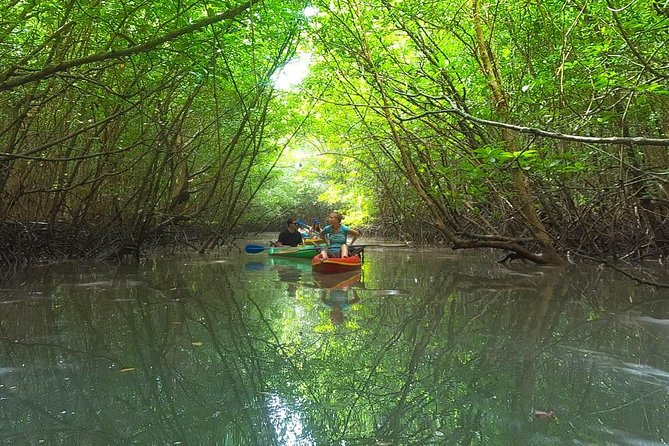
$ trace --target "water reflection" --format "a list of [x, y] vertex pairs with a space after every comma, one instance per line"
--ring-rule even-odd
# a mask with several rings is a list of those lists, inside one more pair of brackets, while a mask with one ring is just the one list
[[314, 281], [317, 287], [321, 288], [321, 300], [326, 306], [330, 308], [329, 317], [333, 325], [342, 325], [344, 322], [353, 305], [359, 303], [361, 299], [356, 288], [361, 289], [365, 289], [362, 280], [362, 273], [353, 271], [337, 274], [314, 274]]
[[[484, 257], [457, 256], [445, 251], [369, 250], [362, 272], [328, 276], [313, 275], [308, 261], [275, 261], [266, 256], [152, 262], [135, 269], [117, 269], [104, 265], [62, 265], [41, 270], [0, 288], [0, 441], [9, 444], [133, 444], [311, 445], [350, 444], [432, 445], [661, 444], [669, 437], [669, 354], [666, 349], [669, 293], [638, 287], [614, 274], [586, 268], [552, 270], [520, 265], [504, 266]], [[554, 411], [552, 418], [535, 415]]]
[[279, 281], [285, 283], [288, 297], [295, 297], [297, 291], [305, 273], [311, 274], [311, 267], [309, 259], [287, 259], [275, 257], [269, 257], [262, 261], [250, 261], [245, 264], [245, 270], [247, 271], [265, 274], [268, 272], [275, 272]]

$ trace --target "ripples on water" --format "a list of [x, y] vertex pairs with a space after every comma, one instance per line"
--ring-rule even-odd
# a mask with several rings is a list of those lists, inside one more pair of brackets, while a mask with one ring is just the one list
[[669, 308], [667, 291], [637, 286], [613, 272], [575, 266], [563, 271], [518, 264], [503, 266], [490, 257], [432, 249], [369, 248], [362, 272], [324, 277], [312, 274], [309, 261], [273, 259], [264, 254], [151, 261], [137, 268], [99, 264], [54, 266], [40, 269], [0, 288], [1, 341], [0, 372], [0, 439], [7, 444], [112, 444], [343, 445], [661, 445], [669, 440], [669, 365]]

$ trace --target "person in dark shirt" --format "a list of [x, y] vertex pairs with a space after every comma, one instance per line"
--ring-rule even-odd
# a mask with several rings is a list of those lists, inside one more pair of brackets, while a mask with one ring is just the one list
[[298, 231], [299, 226], [295, 218], [289, 218], [287, 221], [287, 228], [282, 231], [279, 235], [278, 240], [275, 246], [291, 246], [295, 247], [303, 243], [302, 234]]

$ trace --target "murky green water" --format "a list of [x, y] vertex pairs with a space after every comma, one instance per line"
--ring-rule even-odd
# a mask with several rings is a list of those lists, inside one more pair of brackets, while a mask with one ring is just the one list
[[[46, 267], [15, 283], [0, 285], [0, 440], [5, 444], [74, 444], [359, 445], [661, 445], [669, 441], [669, 292], [639, 286], [608, 271], [578, 267], [557, 271], [518, 264], [506, 267], [489, 258], [431, 250], [419, 252], [394, 248], [369, 250], [361, 276], [314, 277], [308, 261], [272, 261], [264, 254], [202, 259], [156, 260], [134, 269], [102, 264]], [[555, 416], [534, 417], [536, 411], [554, 411]]]

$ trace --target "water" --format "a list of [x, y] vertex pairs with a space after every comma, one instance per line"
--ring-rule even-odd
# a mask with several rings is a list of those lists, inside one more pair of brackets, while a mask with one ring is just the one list
[[0, 286], [0, 442], [15, 444], [411, 445], [662, 445], [669, 441], [669, 291], [639, 286], [611, 271], [586, 266], [555, 270], [520, 264], [505, 266], [486, 256], [431, 249], [368, 248], [363, 271], [331, 277], [313, 275], [308, 260], [282, 261], [268, 258], [266, 254], [150, 261], [138, 268], [69, 264], [34, 270], [30, 276]]

